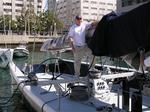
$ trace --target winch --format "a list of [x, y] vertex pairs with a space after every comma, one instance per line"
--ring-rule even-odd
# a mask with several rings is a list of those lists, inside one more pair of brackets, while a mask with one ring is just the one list
[[88, 100], [90, 95], [89, 94], [88, 88], [87, 85], [80, 83], [76, 84], [71, 85], [70, 89], [71, 87], [70, 99], [77, 101], [84, 101]]

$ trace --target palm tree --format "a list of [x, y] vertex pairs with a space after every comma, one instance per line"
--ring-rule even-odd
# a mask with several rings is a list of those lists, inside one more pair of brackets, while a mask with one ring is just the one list
[[30, 32], [34, 31], [30, 29], [34, 29], [32, 28], [36, 26], [35, 25], [37, 17], [34, 11], [34, 7], [30, 1], [29, 6], [29, 7], [27, 10], [25, 4], [24, 7], [22, 8], [22, 12], [21, 17], [23, 22], [24, 20], [24, 27], [25, 33], [26, 35], [26, 32], [28, 29], [28, 33], [30, 36]]

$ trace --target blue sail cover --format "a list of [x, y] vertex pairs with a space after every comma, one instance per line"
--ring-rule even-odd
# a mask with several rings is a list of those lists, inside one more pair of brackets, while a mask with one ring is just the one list
[[91, 50], [92, 50], [93, 55], [98, 56], [105, 56], [118, 57], [134, 52], [136, 52], [138, 48], [150, 49], [150, 2], [148, 2], [130, 11], [118, 16], [113, 13], [108, 14], [104, 16], [98, 24], [93, 35], [92, 39], [88, 45]]

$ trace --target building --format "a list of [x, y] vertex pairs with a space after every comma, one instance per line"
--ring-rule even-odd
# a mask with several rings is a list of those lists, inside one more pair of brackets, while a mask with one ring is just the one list
[[48, 10], [53, 13], [57, 12], [56, 11], [56, 0], [48, 0]]
[[149, 0], [118, 0], [117, 3], [117, 12], [119, 13], [123, 13], [131, 10], [144, 3]]
[[58, 18], [63, 21], [66, 26], [69, 27], [72, 23], [74, 20], [75, 15], [80, 14], [83, 18], [83, 20], [89, 21], [100, 20], [105, 15], [113, 11], [118, 12], [116, 13], [121, 13], [126, 12], [142, 4], [149, 0], [49, 0], [49, 6], [48, 10], [52, 12], [55, 12]]
[[38, 14], [36, 15], [40, 14], [40, 13], [42, 9], [42, 0], [0, 0], [0, 15], [8, 15], [12, 16], [12, 19], [15, 20], [16, 18], [16, 16], [20, 16], [24, 9], [25, 10], [26, 10], [30, 8], [31, 5], [34, 10], [35, 14]]
[[116, 1], [118, 0], [58, 0], [56, 6], [56, 11], [58, 18], [64, 22], [67, 28], [68, 27], [72, 24], [72, 23], [74, 20], [75, 15], [80, 14], [83, 18], [83, 20], [88, 21], [92, 21], [99, 20], [106, 14], [111, 12], [112, 11], [116, 11]]

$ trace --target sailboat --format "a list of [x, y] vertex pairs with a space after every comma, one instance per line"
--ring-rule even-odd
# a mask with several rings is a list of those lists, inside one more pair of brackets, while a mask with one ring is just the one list
[[[117, 66], [111, 66], [100, 64], [96, 64], [95, 68], [99, 71], [89, 71], [89, 66], [88, 62], [82, 62], [81, 69], [81, 76], [77, 78], [74, 74], [73, 60], [62, 59], [60, 54], [63, 47], [57, 47], [57, 41], [48, 41], [42, 45], [42, 51], [44, 48], [46, 52], [51, 51], [55, 51], [54, 57], [43, 60], [41, 63], [37, 64], [30, 65], [27, 64], [22, 68], [17, 67], [13, 61], [9, 62], [10, 73], [13, 80], [19, 86], [17, 86], [23, 95], [29, 103], [34, 109], [35, 111], [40, 112], [125, 112], [129, 111], [136, 112], [150, 112], [150, 89], [149, 83], [145, 84], [149, 78], [144, 77], [149, 76], [148, 71], [144, 70], [143, 69], [142, 73], [138, 70], [134, 68], [128, 68]], [[107, 47], [102, 48], [101, 47], [95, 50], [92, 46], [95, 55], [106, 55], [112, 54], [112, 56], [119, 56], [122, 54], [121, 47], [119, 54], [115, 52], [108, 52], [112, 49], [104, 49]], [[123, 53], [131, 53], [126, 50]], [[113, 45], [115, 43], [107, 42]], [[102, 49], [102, 54], [101, 53], [100, 48]], [[96, 36], [100, 36], [97, 33]], [[109, 40], [104, 39], [108, 42]], [[139, 14], [136, 12], [137, 16]], [[93, 47], [97, 47], [96, 45]], [[126, 46], [121, 46], [122, 47]]]
[[[139, 73], [136, 69], [112, 66], [106, 65], [96, 64], [95, 68], [99, 71], [89, 71], [89, 67], [88, 62], [82, 62], [81, 71], [81, 77], [77, 78], [74, 74], [73, 60], [68, 60], [60, 58], [62, 51], [63, 47], [51, 50], [52, 49], [47, 49], [55, 43], [47, 44], [47, 40], [41, 48], [45, 48], [46, 52], [50, 51], [54, 52], [55, 50], [54, 57], [46, 59], [40, 63], [31, 65], [25, 64], [25, 67], [20, 68], [12, 61], [9, 63], [10, 73], [14, 83], [15, 81], [18, 86], [17, 86], [26, 99], [36, 112], [58, 112], [56, 111], [63, 112], [99, 112], [103, 111], [120, 112], [125, 112], [123, 103], [125, 98], [123, 94], [124, 94], [123, 89], [119, 83], [115, 83], [115, 79], [129, 79], [137, 75]], [[149, 108], [150, 98], [146, 96], [143, 96], [143, 110]], [[56, 42], [58, 41], [53, 41]]]

